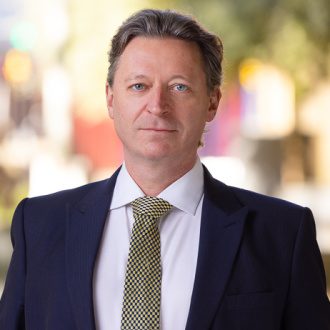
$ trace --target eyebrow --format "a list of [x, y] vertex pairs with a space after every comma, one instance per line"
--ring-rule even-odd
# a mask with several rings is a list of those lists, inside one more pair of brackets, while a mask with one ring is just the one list
[[189, 77], [182, 75], [178, 74], [173, 76], [172, 75], [171, 80], [176, 79], [182, 79], [188, 81], [189, 81]]
[[142, 74], [136, 74], [138, 75], [134, 75], [130, 76], [123, 81], [127, 82], [132, 81], [138, 79], [143, 79], [148, 78], [144, 75]]
[[[149, 78], [146, 75], [142, 74], [135, 74], [137, 75], [132, 75], [125, 79], [124, 82], [129, 82], [138, 79], [144, 79]], [[186, 81], [189, 81], [189, 77], [184, 76], [184, 75], [177, 74], [173, 76], [172, 75], [171, 80], [176, 79], [182, 79]]]

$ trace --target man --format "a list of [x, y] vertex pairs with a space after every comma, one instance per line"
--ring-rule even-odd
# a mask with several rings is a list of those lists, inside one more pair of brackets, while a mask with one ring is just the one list
[[304, 330], [330, 330], [330, 308], [326, 292], [324, 271], [315, 236], [314, 219], [308, 209], [283, 201], [228, 186], [214, 179], [198, 160], [197, 151], [205, 125], [214, 118], [220, 99], [222, 45], [219, 38], [201, 28], [192, 18], [170, 11], [144, 10], [130, 17], [120, 28], [112, 42], [106, 92], [108, 110], [124, 148], [124, 163], [110, 179], [52, 195], [22, 200], [15, 213], [12, 228], [14, 250], [0, 307], [0, 328], [4, 330], [25, 329], [40, 330], [92, 329], [233, 330]]

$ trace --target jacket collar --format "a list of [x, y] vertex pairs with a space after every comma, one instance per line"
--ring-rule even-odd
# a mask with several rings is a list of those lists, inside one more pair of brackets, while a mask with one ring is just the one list
[[90, 190], [81, 201], [74, 205], [67, 205], [66, 251], [66, 269], [68, 288], [70, 296], [73, 313], [75, 317], [77, 328], [95, 330], [94, 312], [93, 303], [93, 270], [99, 247], [114, 188], [119, 169], [109, 179], [92, 185]]
[[186, 330], [192, 330], [209, 329], [213, 319], [224, 295], [225, 290], [242, 237], [246, 217], [248, 210], [237, 198], [230, 188], [224, 184], [212, 178], [209, 172], [204, 167], [204, 176], [205, 192], [203, 205], [199, 248], [196, 273], [189, 314], [187, 323]]

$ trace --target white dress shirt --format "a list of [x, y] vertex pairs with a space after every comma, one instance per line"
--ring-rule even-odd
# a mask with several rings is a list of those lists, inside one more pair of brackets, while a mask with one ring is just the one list
[[[204, 181], [202, 164], [198, 159], [195, 166], [187, 173], [160, 193], [158, 197], [168, 201], [174, 206], [165, 217], [161, 218], [159, 223], [161, 242], [162, 280], [161, 301], [161, 330], [184, 330], [187, 322], [196, 269], [199, 242]], [[135, 199], [145, 195], [129, 174], [124, 164], [119, 173], [114, 190], [109, 213], [105, 226], [94, 273], [94, 307], [96, 326], [97, 330], [120, 330], [122, 305], [126, 267], [128, 256], [130, 238], [134, 220], [130, 203]]]

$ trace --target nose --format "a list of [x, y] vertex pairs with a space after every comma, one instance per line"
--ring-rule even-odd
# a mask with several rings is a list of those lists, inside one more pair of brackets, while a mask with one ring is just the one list
[[169, 102], [167, 93], [166, 89], [161, 86], [153, 86], [150, 91], [147, 107], [147, 111], [155, 115], [162, 115], [168, 112], [169, 110]]

